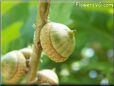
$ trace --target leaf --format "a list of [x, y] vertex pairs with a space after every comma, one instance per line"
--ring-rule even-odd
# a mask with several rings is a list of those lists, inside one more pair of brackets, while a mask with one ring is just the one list
[[1, 9], [4, 9], [2, 11], [2, 15], [6, 14], [9, 10], [19, 3], [20, 3], [20, 1], [16, 2], [12, 2], [14, 3], [6, 1], [3, 0], [1, 4]]
[[[8, 44], [12, 41], [16, 39], [20, 36], [20, 31], [19, 31], [23, 24], [23, 22], [16, 22], [10, 26], [6, 28], [2, 31], [2, 47], [3, 53], [7, 47], [8, 49]], [[10, 28], [10, 29], [9, 30], [9, 28]]]
[[108, 26], [107, 27], [107, 23], [110, 22], [110, 25], [112, 25], [112, 18], [111, 20], [112, 14], [108, 14], [95, 11], [87, 11], [80, 8], [75, 8], [75, 6], [72, 12], [71, 19], [72, 17], [73, 23], [71, 24], [71, 28], [74, 28], [72, 29], [76, 28], [77, 32], [76, 33], [76, 41], [78, 46], [76, 47], [80, 47], [82, 46], [84, 47], [89, 41], [90, 43], [96, 41], [101, 43], [103, 47], [111, 48], [112, 46], [112, 28], [110, 28], [114, 26]]
[[[27, 18], [29, 13], [27, 12], [29, 12], [28, 9], [28, 3], [20, 3], [18, 4], [12, 8], [3, 15], [2, 16], [2, 27], [3, 29], [14, 23], [18, 21], [25, 21]], [[3, 7], [3, 9], [4, 9], [4, 8]]]
[[[20, 27], [19, 33], [20, 31], [20, 36], [16, 39], [13, 40], [8, 44], [11, 45], [6, 48], [8, 49], [4, 51], [7, 52], [12, 50], [19, 49], [25, 47], [26, 47], [32, 43], [33, 41], [33, 37], [34, 29], [36, 29], [31, 26], [36, 23], [37, 11], [36, 5], [34, 6], [29, 7], [26, 9], [29, 9], [29, 14], [26, 14], [30, 16], [27, 17], [27, 20], [24, 20], [23, 23], [22, 27]], [[15, 44], [18, 44], [18, 46], [15, 46]]]
[[70, 19], [70, 15], [72, 10], [73, 4], [71, 3], [55, 3], [53, 1], [50, 7], [50, 12], [49, 17], [51, 21], [56, 22], [57, 22], [65, 24], [69, 24], [71, 22]]

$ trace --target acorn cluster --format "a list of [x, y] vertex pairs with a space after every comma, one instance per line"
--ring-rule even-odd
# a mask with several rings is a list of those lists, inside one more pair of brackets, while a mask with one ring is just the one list
[[[72, 53], [74, 49], [75, 45], [75, 41], [74, 32], [67, 27], [66, 25], [58, 23], [52, 22], [48, 22], [48, 23], [44, 25], [44, 26], [41, 30], [40, 35], [40, 39], [41, 45], [43, 49], [43, 50], [52, 61], [57, 62], [63, 62], [68, 59], [68, 58]], [[22, 48], [24, 49], [16, 50], [12, 51], [3, 56], [1, 61], [2, 69], [2, 78], [4, 83], [18, 83], [21, 79], [22, 81], [23, 76], [24, 76], [28, 75], [26, 74], [29, 70], [29, 66], [30, 58], [33, 52], [31, 48]], [[36, 80], [33, 81], [33, 83], [46, 84], [58, 84], [59, 82], [57, 74], [53, 71], [48, 69], [43, 69], [45, 70], [41, 70], [37, 73]]]

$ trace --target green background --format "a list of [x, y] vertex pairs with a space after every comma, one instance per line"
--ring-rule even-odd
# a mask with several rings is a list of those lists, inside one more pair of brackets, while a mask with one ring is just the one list
[[[49, 15], [49, 19], [52, 21], [62, 23], [66, 25], [73, 30], [76, 30], [75, 36], [76, 40], [76, 46], [74, 51], [67, 61], [60, 63], [56, 63], [50, 60], [47, 55], [43, 52], [41, 56], [40, 69], [56, 69], [56, 73], [57, 73], [59, 78], [60, 84], [99, 84], [103, 83], [114, 84], [114, 73], [113, 66], [114, 60], [113, 51], [114, 53], [113, 46], [113, 9], [111, 6], [107, 7], [82, 7], [78, 5], [76, 5], [76, 2], [68, 2], [62, 1], [64, 2], [51, 2], [50, 12]], [[4, 0], [1, 4], [2, 10], [2, 40], [1, 38], [2, 46], [2, 55], [6, 54], [8, 52], [13, 50], [17, 50], [32, 45], [33, 41], [34, 28], [33, 27], [36, 22], [36, 19], [39, 13], [38, 12], [38, 4], [37, 0], [21, 1], [23, 0], [11, 1]], [[93, 4], [98, 4], [98, 2], [94, 2]]]

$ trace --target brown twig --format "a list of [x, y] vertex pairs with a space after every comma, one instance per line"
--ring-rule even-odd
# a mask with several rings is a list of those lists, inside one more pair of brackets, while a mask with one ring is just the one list
[[40, 58], [42, 50], [42, 48], [40, 42], [40, 32], [43, 26], [47, 23], [49, 11], [50, 4], [50, 0], [39, 0], [39, 7], [38, 11], [39, 9], [38, 15], [39, 13], [38, 18], [38, 23], [36, 24], [36, 28], [34, 34], [34, 39], [33, 52], [30, 63], [30, 70], [28, 80], [28, 82], [30, 82], [34, 80], [37, 74], [37, 69], [39, 65]]

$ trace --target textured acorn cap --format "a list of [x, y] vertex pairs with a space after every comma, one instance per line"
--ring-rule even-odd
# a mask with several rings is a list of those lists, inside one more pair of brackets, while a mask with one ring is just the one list
[[26, 60], [23, 55], [23, 54], [17, 51], [13, 51], [8, 53], [2, 57], [1, 62], [2, 76], [4, 82], [7, 83], [12, 83], [10, 84], [16, 83], [20, 80], [25, 73], [26, 69]]
[[53, 70], [45, 69], [43, 70], [42, 70], [37, 73], [38, 77], [38, 83], [41, 84], [45, 83], [50, 84], [54, 84], [52, 85], [57, 84], [59, 84], [58, 76], [57, 75]]
[[48, 23], [42, 28], [40, 36], [41, 44], [44, 51], [49, 57], [50, 59], [56, 62], [62, 62], [66, 60], [72, 53], [75, 47], [75, 40], [73, 31], [69, 29], [66, 25], [58, 23], [50, 22]]

